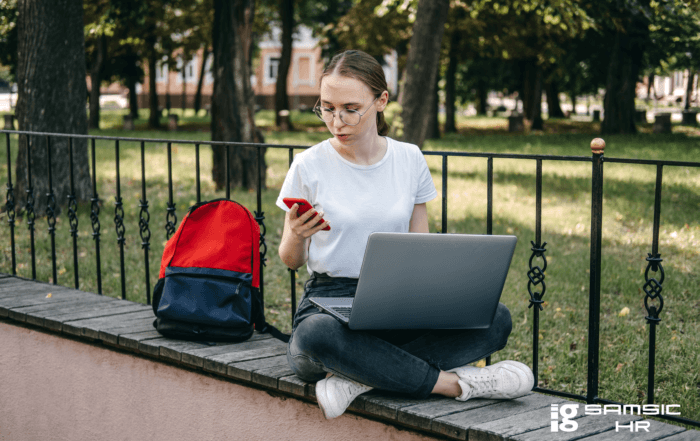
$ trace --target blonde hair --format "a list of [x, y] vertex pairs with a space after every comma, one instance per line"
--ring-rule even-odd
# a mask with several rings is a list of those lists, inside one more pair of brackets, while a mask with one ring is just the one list
[[[324, 70], [320, 80], [329, 75], [334, 74], [356, 79], [368, 86], [372, 93], [376, 98], [380, 97], [382, 93], [388, 89], [384, 71], [379, 63], [371, 55], [359, 50], [348, 50], [334, 56]], [[389, 128], [384, 116], [383, 112], [377, 112], [377, 128], [379, 136], [384, 136], [388, 134]]]

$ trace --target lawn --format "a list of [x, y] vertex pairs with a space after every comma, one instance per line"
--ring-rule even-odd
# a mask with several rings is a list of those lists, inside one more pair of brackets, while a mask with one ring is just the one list
[[[600, 342], [600, 397], [630, 403], [646, 403], [648, 334], [643, 288], [647, 253], [651, 252], [655, 177], [655, 166], [605, 163]], [[540, 316], [539, 386], [585, 395], [587, 364], [591, 163], [543, 161], [542, 240], [547, 243], [546, 302]], [[700, 421], [700, 319], [700, 168], [664, 167], [659, 246], [665, 272], [662, 294], [665, 302], [657, 332], [656, 379], [655, 403], [681, 405], [682, 416]], [[501, 301], [510, 308], [514, 329], [507, 347], [493, 356], [493, 360], [514, 359], [532, 364], [532, 309], [528, 309], [527, 274], [531, 240], [535, 240], [535, 160], [520, 159], [494, 159], [494, 234], [515, 234], [519, 240]], [[547, 120], [545, 133], [509, 134], [505, 118], [465, 118], [459, 121], [460, 133], [426, 142], [424, 150], [591, 156], [589, 145], [599, 126], [586, 121]], [[287, 149], [267, 149], [267, 188], [262, 195], [267, 249], [264, 281], [267, 320], [286, 331], [290, 330], [291, 297], [289, 272], [277, 256], [284, 214], [274, 203], [288, 167]], [[448, 161], [447, 226], [448, 233], [486, 233], [486, 159], [450, 157]], [[126, 236], [126, 298], [146, 303], [144, 259], [138, 224], [141, 193], [140, 148], [137, 143], [120, 142], [121, 191], [124, 203]], [[674, 125], [674, 135], [652, 135], [650, 125], [643, 125], [639, 136], [606, 136], [606, 156], [700, 162], [699, 131]], [[114, 224], [115, 166], [113, 142], [97, 141], [98, 191], [103, 201], [100, 214], [103, 293], [118, 297], [121, 292], [119, 254]], [[166, 237], [164, 226], [168, 193], [166, 144], [147, 144], [147, 194], [150, 216], [150, 286], [155, 284]], [[210, 140], [208, 117], [185, 114], [179, 133], [145, 131], [145, 114], [136, 122], [137, 132], [122, 132], [119, 113], [103, 112], [103, 130], [90, 132], [95, 135]], [[195, 199], [194, 146], [174, 143], [173, 148], [174, 197], [179, 221]], [[308, 114], [291, 113], [300, 130], [289, 133], [275, 132], [272, 112], [262, 112], [257, 115], [268, 143], [310, 146], [328, 137]], [[89, 205], [79, 206], [79, 260], [80, 290], [96, 292], [95, 248], [89, 217]], [[73, 252], [67, 216], [60, 216], [57, 222], [58, 284], [73, 286]], [[51, 280], [50, 243], [45, 219], [36, 217], [37, 279]], [[19, 275], [32, 277], [26, 220], [18, 218], [15, 229]], [[212, 157], [209, 147], [201, 146], [202, 200], [224, 197], [223, 191], [215, 191], [210, 174]], [[5, 217], [0, 217], [0, 272], [11, 273], [9, 227]], [[428, 203], [431, 232], [441, 230], [441, 197]], [[441, 158], [426, 156], [439, 195], [442, 191]], [[253, 211], [257, 209], [255, 192], [232, 190], [232, 197]], [[0, 151], [0, 179], [5, 180], [8, 172], [4, 142]], [[308, 274], [304, 266], [297, 276], [297, 302]]]

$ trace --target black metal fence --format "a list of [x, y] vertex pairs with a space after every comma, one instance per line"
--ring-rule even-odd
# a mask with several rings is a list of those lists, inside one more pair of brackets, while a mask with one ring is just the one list
[[[656, 166], [656, 180], [652, 248], [646, 259], [648, 263], [644, 276], [644, 304], [648, 314], [645, 318], [649, 325], [648, 382], [647, 403], [654, 404], [654, 384], [656, 333], [664, 303], [662, 293], [665, 276], [659, 246], [659, 232], [663, 167], [687, 167], [700, 168], [700, 162], [689, 162], [612, 158], [604, 157], [605, 142], [598, 138], [591, 143], [592, 157], [569, 156], [423, 151], [424, 155], [442, 157], [442, 232], [447, 231], [448, 157], [468, 157], [485, 158], [487, 162], [487, 234], [492, 234], [493, 216], [493, 159], [516, 159], [536, 161], [536, 225], [527, 274], [528, 280], [529, 306], [533, 311], [533, 372], [538, 385], [539, 335], [539, 312], [543, 309], [547, 263], [545, 252], [547, 243], [542, 241], [542, 165], [544, 161], [591, 162], [592, 191], [591, 212], [587, 395], [581, 395], [534, 386], [534, 391], [585, 401], [590, 404], [624, 404], [599, 397], [600, 306], [604, 163], [643, 164]], [[5, 135], [8, 169], [6, 203], [6, 213], [9, 224], [12, 260], [12, 274], [16, 276], [15, 233], [15, 198], [12, 177], [11, 150], [11, 135], [46, 138], [47, 159], [51, 164], [51, 138], [69, 138], [71, 193], [68, 197], [68, 214], [73, 242], [74, 286], [79, 289], [77, 237], [78, 225], [73, 178], [73, 140], [81, 138], [91, 140], [92, 174], [91, 223], [95, 245], [98, 293], [102, 294], [100, 251], [101, 231], [99, 201], [96, 182], [95, 140], [113, 141], [116, 161], [116, 189], [114, 221], [120, 252], [121, 297], [126, 299], [126, 287], [124, 257], [124, 213], [120, 187], [119, 142], [140, 142], [141, 164], [141, 190], [139, 228], [144, 254], [146, 298], [150, 305], [149, 241], [151, 237], [149, 205], [146, 194], [146, 177], [145, 144], [150, 143], [167, 144], [168, 172], [168, 197], [165, 228], [168, 239], [176, 231], [177, 217], [173, 196], [172, 161], [172, 144], [194, 144], [196, 157], [196, 201], [201, 202], [199, 145], [226, 146], [226, 198], [230, 198], [229, 156], [232, 148], [243, 147], [257, 147], [257, 210], [253, 213], [261, 228], [260, 248], [261, 258], [260, 290], [264, 297], [264, 271], [267, 249], [265, 239], [266, 231], [261, 196], [261, 148], [287, 149], [291, 166], [295, 149], [300, 150], [308, 146], [263, 144], [94, 136], [0, 130]], [[32, 279], [36, 279], [35, 239], [34, 234], [36, 211], [32, 182], [30, 151], [27, 155], [27, 201], [24, 208], [30, 234]], [[45, 210], [51, 242], [53, 284], [57, 283], [55, 237], [56, 223], [56, 200], [52, 190], [52, 167], [48, 167], [49, 192]], [[700, 421], [669, 415], [659, 415], [660, 418], [700, 428]], [[292, 317], [296, 310], [295, 271], [290, 271], [290, 284], [292, 311]]]

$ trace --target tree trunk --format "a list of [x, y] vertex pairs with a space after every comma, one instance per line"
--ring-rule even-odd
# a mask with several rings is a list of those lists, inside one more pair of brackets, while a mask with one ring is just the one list
[[572, 108], [571, 115], [575, 115], [576, 113], [577, 97], [575, 91], [571, 90], [573, 91], [570, 91], [570, 98], [572, 102]]
[[95, 50], [94, 59], [90, 70], [91, 86], [89, 104], [90, 109], [89, 116], [89, 120], [88, 124], [90, 129], [99, 129], [100, 115], [100, 94], [101, 76], [106, 56], [106, 37], [103, 35], [98, 37], [95, 46]]
[[[287, 86], [288, 76], [291, 64], [292, 48], [292, 34], [294, 26], [294, 0], [280, 0], [279, 4], [282, 23], [282, 50], [277, 75], [275, 97], [275, 119], [277, 128], [283, 126], [279, 113], [282, 110], [289, 110], [289, 103]], [[285, 125], [292, 131], [291, 122]]]
[[684, 109], [689, 111], [690, 107], [694, 78], [695, 73], [691, 70], [689, 68], [688, 73], [688, 79], [685, 98], [685, 102]]
[[[149, 106], [150, 112], [148, 124], [150, 128], [155, 129], [160, 128], [160, 114], [156, 82], [157, 56], [155, 50], [151, 50], [148, 55], [149, 83]], [[152, 40], [153, 45], [148, 46], [152, 48], [156, 41]]]
[[439, 80], [439, 74], [440, 66], [438, 62], [437, 69], [436, 78], [432, 96], [430, 100], [430, 115], [429, 124], [427, 132], [427, 139], [439, 139], [441, 135], [440, 132], [438, 115], [439, 117], [439, 93], [438, 95], [439, 88], [438, 84]]
[[601, 124], [601, 130], [603, 134], [629, 134], [637, 132], [635, 121], [635, 94], [636, 84], [643, 56], [645, 41], [637, 36], [632, 35], [628, 32], [617, 31], [614, 39], [608, 72], [604, 102], [604, 118]]
[[[249, 62], [248, 58], [254, 13], [254, 0], [214, 0], [213, 48], [214, 60], [214, 88], [212, 96], [212, 140], [217, 141], [244, 142], [263, 142], [256, 129], [254, 118], [254, 97], [250, 81]], [[229, 174], [232, 187], [257, 188], [257, 147], [230, 147]], [[213, 161], [212, 176], [218, 190], [226, 187], [226, 147], [212, 147], [213, 153]], [[265, 149], [261, 149], [261, 163], [262, 188], [265, 188], [266, 165], [264, 159]]]
[[546, 97], [548, 108], [548, 118], [563, 118], [564, 114], [561, 108], [559, 97], [559, 90], [557, 85], [555, 81], [551, 81], [545, 84]]
[[445, 76], [445, 113], [446, 117], [444, 131], [446, 133], [453, 133], [457, 131], [456, 128], [455, 104], [456, 100], [455, 81], [455, 76], [457, 68], [458, 60], [457, 42], [459, 37], [457, 32], [453, 31], [451, 38], [451, 41], [448, 67]]
[[405, 66], [402, 70], [401, 68], [400, 75], [398, 80], [397, 89], [398, 89], [397, 94], [396, 102], [400, 104], [404, 102], [403, 98], [405, 90], [406, 69]]
[[[165, 104], [166, 112], [167, 116], [170, 116], [171, 112], [172, 105], [171, 100], [171, 96], [169, 86], [169, 78], [166, 83]], [[169, 77], [169, 71], [168, 73], [168, 79]]]
[[164, 62], [168, 64], [168, 73], [165, 79], [166, 84], [165, 101], [166, 114], [169, 117], [171, 113], [171, 106], [172, 108], [170, 89], [170, 81], [169, 83], [170, 75], [170, 55], [169, 53], [166, 61]]
[[655, 77], [655, 73], [651, 73], [648, 77], [647, 94], [645, 101], [646, 101], [647, 105], [651, 99], [651, 95], [652, 91], [654, 91], [654, 95], [656, 94], [654, 86]]
[[184, 118], [185, 114], [186, 104], [186, 64], [184, 58], [183, 59], [183, 65], [181, 75], [182, 81], [182, 85], [181, 108], [181, 112], [182, 110], [181, 118]]
[[201, 108], [202, 89], [204, 77], [206, 76], [206, 63], [210, 53], [208, 46], [204, 48], [202, 59], [202, 62], [199, 75], [196, 92], [194, 100], [195, 117], [199, 112]]
[[[83, 9], [81, 0], [19, 0], [17, 4], [18, 10], [18, 64], [17, 69], [18, 89], [17, 116], [20, 130], [29, 131], [78, 134], [87, 135], [87, 117], [85, 107], [87, 92], [85, 77], [85, 47], [83, 31]], [[57, 207], [66, 204], [71, 190], [70, 183], [69, 140], [65, 138], [50, 138], [51, 160], [49, 165], [46, 137], [20, 135], [18, 154], [15, 169], [16, 182], [15, 195], [17, 207], [22, 207], [26, 202], [26, 192], [28, 188], [27, 159], [29, 154], [31, 167], [31, 183], [34, 199], [34, 212], [41, 217], [47, 210], [49, 183], [48, 174], [50, 165], [52, 176], [52, 189]], [[87, 142], [75, 138], [73, 145], [74, 190], [77, 201], [88, 201], [91, 195]]]
[[542, 75], [541, 70], [537, 64], [536, 60], [532, 59], [526, 61], [522, 70], [523, 74], [523, 109], [525, 118], [529, 123], [531, 130], [543, 130], [543, 122], [541, 114], [542, 80]]
[[484, 116], [487, 114], [487, 105], [488, 91], [485, 84], [482, 80], [478, 80], [477, 91], [477, 114]]
[[430, 116], [430, 108], [425, 106], [425, 85], [431, 85], [435, 84], [437, 73], [436, 67], [439, 63], [440, 51], [449, 4], [449, 0], [419, 0], [406, 66], [406, 78], [403, 95], [402, 108], [402, 119], [404, 123], [404, 141], [415, 144], [422, 148], [423, 143], [426, 137]]
[[127, 77], [127, 86], [129, 93], [129, 112], [130, 116], [134, 119], [138, 119], [138, 96], [136, 90], [136, 79], [132, 77]]

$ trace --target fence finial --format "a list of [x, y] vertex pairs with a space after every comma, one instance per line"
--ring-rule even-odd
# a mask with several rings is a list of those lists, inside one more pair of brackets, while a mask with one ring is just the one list
[[605, 147], [605, 141], [601, 138], [596, 138], [591, 141], [591, 142], [590, 146], [593, 153], [602, 154], [603, 154]]

